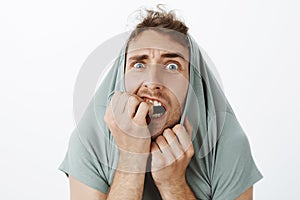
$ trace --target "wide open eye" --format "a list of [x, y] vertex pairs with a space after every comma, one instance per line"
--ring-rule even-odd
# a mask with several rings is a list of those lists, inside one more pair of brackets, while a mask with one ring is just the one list
[[174, 63], [171, 63], [167, 65], [166, 68], [166, 69], [171, 70], [173, 71], [178, 70], [178, 65]]
[[132, 66], [137, 69], [144, 68], [145, 67], [143, 63], [136, 63]]

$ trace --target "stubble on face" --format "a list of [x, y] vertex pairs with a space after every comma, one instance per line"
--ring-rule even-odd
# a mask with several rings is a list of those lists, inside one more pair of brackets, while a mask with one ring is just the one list
[[[165, 108], [165, 112], [160, 118], [152, 118], [148, 126], [152, 137], [154, 138], [163, 133], [166, 128], [171, 128], [179, 122], [184, 105], [189, 83], [189, 53], [188, 49], [172, 39], [170, 36], [160, 33], [152, 31], [145, 31], [128, 44], [125, 73], [125, 87], [127, 92], [137, 95], [149, 103], [149, 99], [156, 100], [160, 102]], [[176, 63], [179, 67], [177, 71], [166, 70], [166, 66], [170, 63]], [[146, 66], [141, 69], [136, 69], [133, 65], [139, 62]], [[132, 57], [140, 59], [131, 60]]]
[[[163, 86], [161, 90], [154, 91], [150, 91], [142, 87], [138, 90], [137, 95], [138, 96], [142, 98], [148, 97], [152, 98], [157, 99], [162, 103], [165, 109], [165, 112], [163, 116], [157, 119], [149, 117], [150, 119], [148, 126], [150, 132], [152, 136], [152, 138], [156, 138], [158, 136], [163, 133], [164, 130], [168, 128], [172, 128], [173, 126], [179, 122], [181, 115], [183, 107], [179, 102], [175, 95], [170, 92], [171, 91]], [[150, 112], [154, 112], [150, 108]]]

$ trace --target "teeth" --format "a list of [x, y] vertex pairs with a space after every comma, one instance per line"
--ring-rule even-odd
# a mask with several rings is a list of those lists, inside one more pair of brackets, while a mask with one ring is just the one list
[[155, 106], [161, 106], [161, 103], [155, 100], [153, 102], [154, 107]]
[[147, 99], [145, 101], [150, 103], [154, 105], [152, 106], [161, 106], [161, 103], [159, 101]]
[[153, 113], [152, 118], [158, 118], [162, 116], [164, 114], [160, 113], [158, 114], [154, 114]]

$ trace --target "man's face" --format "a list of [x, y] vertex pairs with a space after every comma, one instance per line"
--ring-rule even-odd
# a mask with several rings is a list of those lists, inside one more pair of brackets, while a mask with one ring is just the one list
[[128, 46], [127, 52], [125, 74], [125, 88], [128, 93], [135, 94], [140, 97], [145, 101], [152, 105], [149, 114], [151, 121], [148, 126], [152, 137], [154, 138], [161, 134], [164, 129], [172, 127], [179, 122], [184, 105], [189, 83], [189, 49], [167, 35], [151, 30], [146, 30], [139, 34], [135, 39], [131, 40]]

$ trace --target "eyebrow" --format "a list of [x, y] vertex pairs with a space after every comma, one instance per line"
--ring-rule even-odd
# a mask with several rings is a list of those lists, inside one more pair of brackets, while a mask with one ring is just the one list
[[[182, 58], [180, 59], [186, 60], [182, 54], [175, 52], [177, 53], [165, 53], [161, 55], [161, 57], [166, 58]], [[149, 56], [145, 54], [141, 55], [136, 55], [129, 58], [129, 60], [139, 60], [137, 61], [145, 60], [149, 58]]]
[[177, 52], [175, 53], [165, 53], [161, 55], [162, 57], [167, 58], [180, 58], [184, 60], [186, 60], [183, 55]]
[[138, 55], [130, 57], [129, 60], [138, 60], [136, 61], [145, 60], [149, 58], [149, 56], [145, 54], [143, 55]]

